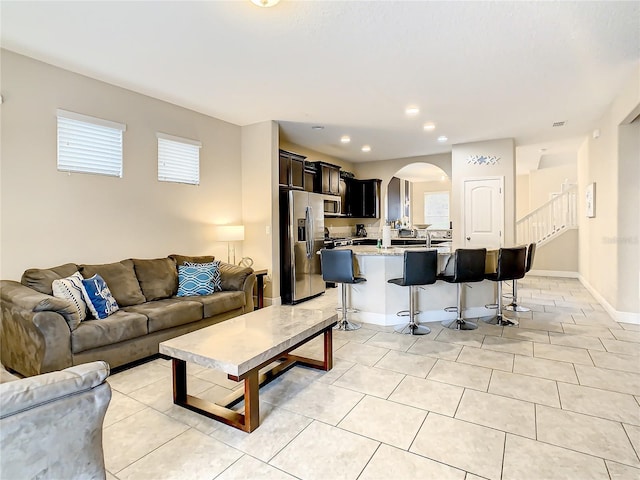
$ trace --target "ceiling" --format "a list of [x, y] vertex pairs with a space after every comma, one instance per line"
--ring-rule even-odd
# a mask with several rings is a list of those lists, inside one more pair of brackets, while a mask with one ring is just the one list
[[[354, 163], [448, 152], [453, 144], [500, 138], [514, 137], [519, 148], [534, 145], [529, 153], [588, 134], [640, 60], [640, 2], [557, 2], [303, 1], [283, 0], [274, 8], [262, 9], [245, 0], [227, 1], [100, 2], [1, 1], [1, 47], [240, 125], [277, 119], [283, 137], [290, 142]], [[409, 105], [419, 106], [420, 113], [410, 118], [404, 112]], [[435, 122], [437, 128], [430, 132], [423, 131], [424, 122]], [[343, 134], [352, 137], [349, 145], [339, 142]], [[540, 155], [522, 164], [538, 165]], [[371, 145], [370, 153], [360, 151], [363, 144]], [[566, 121], [564, 127], [551, 127], [556, 121]], [[443, 144], [436, 140], [441, 134], [449, 138]]]

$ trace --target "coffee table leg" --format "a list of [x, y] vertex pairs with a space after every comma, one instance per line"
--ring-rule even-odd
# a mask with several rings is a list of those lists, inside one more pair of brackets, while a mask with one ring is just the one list
[[330, 328], [324, 332], [324, 370], [327, 371], [332, 369], [333, 365], [333, 360], [332, 337], [332, 330], [334, 329]]
[[175, 404], [183, 404], [186, 402], [187, 394], [187, 385], [186, 362], [182, 360], [173, 358], [172, 362], [173, 376], [173, 399]]
[[259, 391], [258, 370], [254, 368], [244, 379], [244, 399], [245, 403], [244, 422], [244, 426], [243, 430], [247, 432], [251, 432], [257, 428], [260, 424], [259, 403]]

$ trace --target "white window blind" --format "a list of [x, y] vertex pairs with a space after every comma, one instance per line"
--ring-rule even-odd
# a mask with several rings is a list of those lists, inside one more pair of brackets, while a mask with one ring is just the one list
[[59, 109], [57, 113], [57, 142], [58, 146], [57, 159], [57, 167], [59, 171], [97, 174], [122, 177], [123, 149], [123, 133], [126, 129], [126, 125]]
[[424, 222], [432, 226], [429, 228], [444, 229], [449, 229], [449, 192], [428, 192], [424, 194]]
[[158, 141], [158, 180], [161, 181], [183, 183], [197, 185], [199, 184], [199, 153], [201, 146], [200, 142], [192, 140], [161, 133], [157, 133]]

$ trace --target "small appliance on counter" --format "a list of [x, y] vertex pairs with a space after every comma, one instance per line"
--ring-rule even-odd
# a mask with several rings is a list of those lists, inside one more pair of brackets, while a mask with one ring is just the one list
[[365, 237], [367, 236], [367, 232], [364, 226], [364, 224], [356, 224], [356, 237]]

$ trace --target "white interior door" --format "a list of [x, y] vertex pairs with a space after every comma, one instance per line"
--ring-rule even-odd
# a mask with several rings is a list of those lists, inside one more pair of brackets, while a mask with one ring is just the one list
[[504, 217], [504, 198], [503, 189], [504, 177], [478, 177], [464, 180], [464, 230], [465, 248], [498, 248], [503, 244]]

